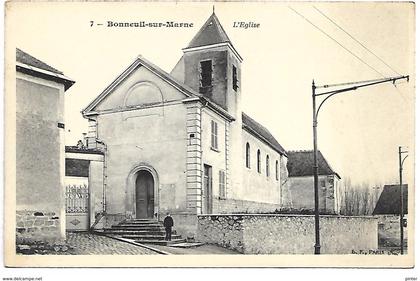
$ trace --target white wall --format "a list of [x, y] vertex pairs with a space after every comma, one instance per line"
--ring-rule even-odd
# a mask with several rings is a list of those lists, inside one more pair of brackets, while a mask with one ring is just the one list
[[[243, 151], [242, 160], [240, 164], [242, 166], [243, 180], [243, 189], [237, 193], [238, 199], [241, 199], [268, 203], [279, 204], [281, 203], [281, 195], [280, 186], [282, 180], [280, 170], [280, 165], [286, 162], [281, 160], [281, 155], [266, 144], [255, 137], [243, 129], [242, 136], [242, 143]], [[250, 146], [250, 168], [246, 168], [246, 145], [248, 142]], [[258, 174], [257, 167], [257, 150], [259, 149], [261, 153], [261, 172]], [[269, 177], [266, 173], [266, 156], [269, 155]], [[279, 163], [278, 180], [276, 178], [276, 160]]]

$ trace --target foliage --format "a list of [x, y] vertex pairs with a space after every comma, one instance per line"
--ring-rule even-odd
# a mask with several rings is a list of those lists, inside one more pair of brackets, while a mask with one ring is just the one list
[[376, 203], [378, 199], [378, 192], [380, 191], [377, 187], [373, 187], [366, 183], [358, 185], [352, 185], [351, 180], [347, 178], [344, 179], [344, 183], [340, 189], [340, 200], [341, 204], [340, 214], [345, 215], [371, 215], [375, 207]]

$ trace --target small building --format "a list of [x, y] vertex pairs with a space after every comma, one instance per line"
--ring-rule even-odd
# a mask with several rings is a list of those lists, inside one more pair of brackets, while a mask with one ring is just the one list
[[64, 93], [75, 83], [60, 71], [19, 49], [16, 49], [16, 222], [17, 240], [44, 241], [64, 240], [65, 236], [65, 215], [64, 200], [65, 196], [64, 185], [65, 164], [64, 155]]
[[[378, 218], [378, 222], [379, 240], [380, 246], [396, 246], [400, 245], [400, 187], [398, 183], [393, 185], [385, 185], [373, 211], [373, 215]], [[408, 200], [408, 184], [402, 184], [403, 192], [403, 204], [404, 218], [405, 222], [403, 231], [405, 240], [407, 239], [407, 228]]]
[[[313, 155], [313, 150], [306, 151], [287, 151], [288, 159], [287, 167], [289, 175], [289, 187], [291, 195], [292, 205], [294, 209], [303, 209], [314, 210], [314, 200]], [[319, 182], [318, 186], [319, 209], [321, 213], [338, 214], [340, 209], [339, 194], [339, 182], [340, 178], [339, 174], [334, 171], [328, 163], [321, 152], [318, 151], [318, 175]]]

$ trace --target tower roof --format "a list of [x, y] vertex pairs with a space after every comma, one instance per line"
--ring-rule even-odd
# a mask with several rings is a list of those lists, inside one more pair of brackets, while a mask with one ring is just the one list
[[214, 12], [209, 18], [194, 37], [189, 44], [187, 48], [192, 48], [204, 46], [209, 45], [224, 43], [229, 43], [233, 46], [229, 38], [223, 28]]

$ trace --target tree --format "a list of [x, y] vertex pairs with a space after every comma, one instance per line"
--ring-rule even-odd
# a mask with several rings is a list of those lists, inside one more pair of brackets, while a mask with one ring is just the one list
[[375, 207], [377, 199], [376, 190], [378, 188], [372, 188], [368, 183], [364, 183], [357, 185], [352, 185], [350, 178], [345, 178], [341, 191], [340, 196], [341, 205], [340, 214], [347, 215], [371, 215]]

